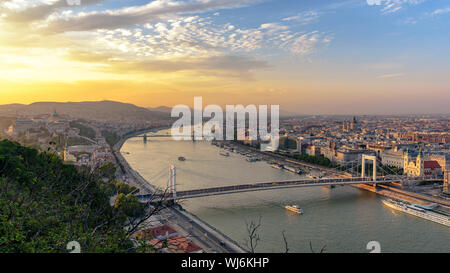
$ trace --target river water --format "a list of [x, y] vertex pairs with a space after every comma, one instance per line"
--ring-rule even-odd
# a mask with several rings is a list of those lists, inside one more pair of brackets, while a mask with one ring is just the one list
[[[257, 221], [261, 217], [260, 239], [256, 252], [284, 252], [284, 243], [282, 234], [284, 230], [288, 243], [290, 252], [311, 252], [310, 243], [316, 253], [324, 246], [326, 252], [370, 252], [366, 248], [369, 241], [378, 241], [381, 245], [381, 252], [450, 252], [450, 228], [387, 208], [382, 203], [380, 197], [373, 193], [347, 186], [339, 186], [333, 189], [325, 187], [297, 188], [197, 198], [181, 201], [184, 208], [218, 229], [237, 242], [244, 246], [247, 237], [246, 222]], [[130, 138], [123, 146], [121, 150], [125, 158], [133, 168], [154, 185], [163, 188], [167, 186], [170, 164], [177, 166], [177, 191], [183, 190], [258, 182], [297, 179], [302, 176], [285, 171], [272, 168], [265, 162], [248, 163], [243, 155], [231, 153], [229, 158], [219, 155], [221, 149], [206, 142], [174, 141], [169, 138], [150, 138], [146, 144], [141, 138]], [[297, 215], [283, 209], [286, 204], [297, 204], [305, 211], [304, 215]], [[177, 159], [182, 155], [187, 161], [182, 162]]]

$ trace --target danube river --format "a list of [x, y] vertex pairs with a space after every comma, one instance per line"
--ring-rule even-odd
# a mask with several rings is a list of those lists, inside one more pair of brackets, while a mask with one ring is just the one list
[[[380, 196], [348, 186], [339, 186], [333, 189], [324, 187], [298, 188], [207, 197], [181, 201], [184, 208], [218, 229], [245, 247], [246, 233], [246, 223], [261, 217], [260, 241], [256, 252], [284, 252], [283, 230], [288, 240], [290, 252], [310, 252], [310, 242], [316, 252], [326, 245], [326, 252], [370, 252], [366, 248], [368, 241], [378, 241], [381, 245], [381, 252], [450, 252], [450, 228], [396, 211], [383, 206]], [[243, 156], [232, 152], [229, 158], [219, 155], [220, 149], [207, 142], [174, 141], [169, 138], [150, 138], [146, 144], [141, 138], [131, 138], [123, 146], [121, 150], [125, 158], [133, 168], [154, 185], [163, 188], [167, 186], [170, 164], [177, 166], [177, 190], [182, 190], [267, 181], [297, 179], [301, 176], [285, 171], [275, 169], [265, 162], [248, 163]], [[304, 211], [305, 215], [296, 215], [284, 209], [287, 204], [298, 204]], [[177, 159], [182, 155], [187, 160], [182, 162]]]

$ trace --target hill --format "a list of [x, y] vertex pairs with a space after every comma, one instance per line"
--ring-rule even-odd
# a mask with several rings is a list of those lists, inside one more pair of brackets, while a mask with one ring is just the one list
[[171, 115], [164, 112], [146, 109], [132, 104], [110, 101], [99, 101], [97, 102], [68, 102], [64, 103], [58, 102], [39, 102], [28, 105], [18, 104], [0, 105], [0, 116], [8, 117], [9, 116], [17, 116], [40, 115], [52, 113], [56, 111], [61, 114], [69, 116], [73, 118], [82, 119], [101, 121], [127, 122], [140, 121], [168, 121]]

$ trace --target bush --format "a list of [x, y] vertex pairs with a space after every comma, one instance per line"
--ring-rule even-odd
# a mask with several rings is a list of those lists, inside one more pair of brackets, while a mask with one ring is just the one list
[[[36, 150], [6, 140], [0, 142], [0, 253], [39, 252], [67, 252], [66, 244], [71, 241], [78, 241], [81, 245], [82, 252], [124, 252], [133, 247], [131, 241], [127, 239], [127, 235], [124, 229], [124, 219], [117, 216], [123, 213], [110, 206], [109, 201], [112, 192], [104, 191], [109, 187], [90, 172], [79, 172], [74, 166], [66, 165], [54, 154], [40, 153]], [[131, 198], [128, 203], [133, 204]], [[137, 213], [137, 209], [131, 211]]]

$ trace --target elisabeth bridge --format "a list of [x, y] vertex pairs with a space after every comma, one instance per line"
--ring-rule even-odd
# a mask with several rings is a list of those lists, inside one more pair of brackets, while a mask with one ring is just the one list
[[377, 158], [374, 156], [363, 155], [361, 165], [361, 175], [358, 177], [348, 174], [336, 177], [313, 179], [305, 179], [281, 181], [275, 181], [248, 183], [245, 184], [196, 189], [190, 190], [177, 191], [176, 166], [170, 166], [169, 173], [169, 179], [168, 188], [165, 192], [159, 191], [150, 194], [140, 195], [136, 195], [141, 202], [151, 202], [156, 200], [173, 201], [210, 196], [222, 195], [239, 193], [281, 189], [307, 187], [326, 186], [349, 185], [355, 185], [359, 184], [372, 185], [395, 182], [413, 182], [427, 180], [422, 177], [388, 176], [377, 177], [377, 169], [373, 167], [373, 172], [372, 177], [366, 177], [365, 173], [365, 160], [371, 161], [376, 167]]

